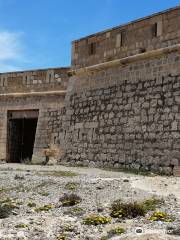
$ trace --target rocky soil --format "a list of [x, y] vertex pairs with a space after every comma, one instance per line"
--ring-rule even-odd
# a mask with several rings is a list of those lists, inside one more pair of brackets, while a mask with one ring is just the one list
[[[12, 164], [0, 164], [0, 205], [13, 206], [13, 210], [8, 217], [0, 219], [0, 240], [15, 239], [23, 240], [27, 239], [52, 240], [84, 240], [100, 240], [111, 239], [134, 240], [138, 239], [143, 240], [156, 240], [161, 239], [166, 240], [180, 239], [180, 178], [170, 177], [165, 177], [152, 175], [148, 176], [134, 175], [129, 173], [100, 170], [101, 169], [58, 166], [43, 166]], [[152, 214], [151, 210], [143, 217], [139, 217], [132, 219], [123, 219], [112, 218], [110, 223], [95, 226], [85, 224], [83, 219], [92, 214], [110, 217], [110, 209], [111, 205], [115, 200], [120, 199], [125, 202], [131, 202], [135, 201], [140, 202], [153, 198], [163, 198], [164, 203], [156, 210], [166, 212], [175, 218], [172, 223], [147, 220]], [[76, 205], [71, 207], [63, 206], [59, 199], [66, 194], [72, 193], [77, 195], [83, 200]], [[116, 235], [108, 236], [108, 232], [119, 227], [124, 228], [125, 232], [120, 235]], [[171, 235], [169, 234], [166, 227], [172, 227]]]

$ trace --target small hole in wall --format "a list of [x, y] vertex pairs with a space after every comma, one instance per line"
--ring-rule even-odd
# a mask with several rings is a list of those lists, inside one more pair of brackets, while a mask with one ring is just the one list
[[90, 43], [89, 46], [89, 55], [93, 55], [96, 54], [96, 43], [94, 42], [92, 43]]
[[157, 22], [153, 24], [152, 27], [152, 35], [153, 37], [157, 37], [157, 29], [158, 25]]
[[146, 51], [146, 49], [144, 48], [140, 48], [139, 53], [145, 53]]

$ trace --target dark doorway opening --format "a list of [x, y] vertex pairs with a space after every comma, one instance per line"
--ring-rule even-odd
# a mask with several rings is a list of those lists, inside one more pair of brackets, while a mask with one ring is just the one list
[[25, 112], [19, 111], [14, 113], [10, 112], [8, 118], [8, 162], [20, 163], [26, 161], [30, 161], [32, 158], [34, 145], [36, 130], [37, 125], [38, 117], [35, 117], [36, 114], [30, 114], [30, 112], [29, 111], [27, 115], [27, 111]]

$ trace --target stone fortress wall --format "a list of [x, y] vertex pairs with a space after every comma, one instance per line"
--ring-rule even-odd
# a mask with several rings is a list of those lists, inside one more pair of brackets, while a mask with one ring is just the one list
[[[8, 125], [8, 111], [14, 111], [39, 110], [38, 121], [36, 131], [36, 135], [34, 144], [33, 159], [34, 162], [42, 162], [44, 159], [44, 149], [52, 144], [59, 148], [60, 144], [59, 132], [61, 131], [61, 121], [60, 117], [62, 110], [64, 106], [64, 101], [68, 80], [69, 79], [68, 74], [69, 68], [57, 68], [53, 69], [37, 70], [20, 72], [8, 73], [4, 73], [0, 74], [0, 86], [1, 84], [0, 93], [0, 159], [8, 161], [7, 157]], [[58, 110], [58, 116], [55, 114]]]
[[58, 150], [55, 158], [60, 163], [89, 166], [122, 168], [146, 169], [168, 174], [172, 174], [174, 168], [180, 165], [180, 6], [154, 15], [74, 41], [72, 45], [72, 69], [64, 68], [0, 74], [0, 160], [7, 160], [7, 135], [8, 111], [19, 110], [38, 109], [39, 111], [32, 161], [41, 162], [45, 159], [44, 150], [53, 144]]
[[168, 174], [172, 174], [173, 168], [180, 165], [180, 7], [173, 9], [118, 27], [73, 42], [72, 60], [72, 64], [74, 76], [71, 79], [71, 87], [67, 104], [66, 121], [63, 128], [66, 129], [66, 144], [65, 157], [66, 161], [73, 165], [89, 165], [101, 167], [129, 168], [153, 170]]

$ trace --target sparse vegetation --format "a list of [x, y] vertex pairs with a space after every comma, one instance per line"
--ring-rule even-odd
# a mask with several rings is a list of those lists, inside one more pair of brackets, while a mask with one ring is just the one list
[[65, 185], [65, 189], [70, 190], [76, 190], [78, 188], [79, 184], [74, 182], [70, 182]]
[[110, 238], [114, 236], [115, 235], [120, 235], [124, 233], [125, 233], [125, 229], [120, 227], [119, 227], [112, 229], [108, 231], [108, 237]]
[[39, 174], [39, 175], [43, 175], [57, 177], [73, 177], [79, 175], [77, 173], [69, 171], [41, 171]]
[[112, 204], [111, 209], [111, 216], [115, 218], [134, 218], [138, 216], [145, 216], [145, 214], [149, 211], [153, 211], [163, 203], [163, 201], [162, 199], [158, 199], [152, 198], [153, 199], [148, 199], [141, 203], [133, 202], [128, 203], [124, 203], [120, 200], [117, 200]]
[[169, 215], [165, 212], [155, 212], [151, 215], [152, 216], [148, 218], [148, 220], [155, 221], [170, 222], [174, 221], [175, 219], [173, 217]]
[[73, 226], [69, 224], [64, 226], [64, 231], [69, 232], [73, 232], [74, 230], [74, 226]]
[[63, 194], [65, 195], [58, 200], [62, 203], [62, 206], [66, 207], [73, 206], [80, 203], [81, 201], [81, 199], [78, 195], [74, 194]]
[[75, 216], [80, 216], [84, 214], [84, 212], [82, 208], [78, 207], [74, 207], [70, 209], [69, 209], [64, 212], [64, 214]]
[[61, 235], [57, 237], [56, 240], [65, 240], [66, 239], [64, 235]]
[[111, 222], [111, 218], [105, 216], [93, 215], [89, 215], [91, 216], [87, 216], [84, 220], [84, 224], [89, 225], [95, 225], [95, 226], [97, 225], [106, 224]]
[[153, 211], [158, 207], [164, 202], [162, 199], [158, 199], [152, 198], [153, 199], [148, 199], [143, 202], [143, 206], [146, 211]]
[[36, 207], [36, 203], [35, 203], [31, 201], [30, 200], [27, 204], [27, 206], [33, 208], [31, 207]]
[[26, 224], [22, 223], [15, 226], [17, 228], [27, 228], [29, 226]]
[[142, 204], [139, 204], [135, 202], [131, 203], [124, 203], [120, 200], [118, 200], [114, 202], [111, 207], [111, 217], [116, 218], [134, 218], [138, 216], [145, 216], [146, 211], [145, 210]]
[[107, 171], [111, 171], [122, 172], [136, 175], [149, 176], [153, 175], [152, 174], [152, 172], [148, 170], [142, 169], [125, 168], [116, 168], [118, 169], [111, 168], [107, 167], [109, 168], [103, 168], [103, 170]]
[[53, 207], [53, 205], [49, 204], [47, 205], [45, 205], [41, 207], [37, 208], [35, 208], [35, 211], [38, 212], [45, 211], [46, 212], [52, 209]]

